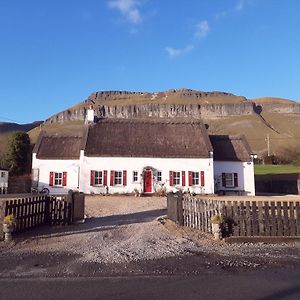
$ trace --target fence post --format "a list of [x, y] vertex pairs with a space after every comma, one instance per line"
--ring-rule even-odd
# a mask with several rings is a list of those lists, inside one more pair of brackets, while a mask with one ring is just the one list
[[44, 223], [47, 225], [51, 225], [50, 219], [51, 221], [50, 214], [50, 200], [51, 200], [50, 196], [46, 195], [44, 196], [45, 198], [45, 208]]
[[179, 193], [168, 193], [167, 198], [167, 212], [168, 218], [177, 223], [180, 225], [183, 225], [183, 196], [182, 192], [177, 192]]

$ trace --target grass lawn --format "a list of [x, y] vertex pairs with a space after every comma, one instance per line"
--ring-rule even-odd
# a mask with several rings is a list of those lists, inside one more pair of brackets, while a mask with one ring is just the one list
[[285, 174], [296, 173], [300, 173], [300, 166], [286, 165], [255, 165], [254, 167], [255, 175], [275, 174]]

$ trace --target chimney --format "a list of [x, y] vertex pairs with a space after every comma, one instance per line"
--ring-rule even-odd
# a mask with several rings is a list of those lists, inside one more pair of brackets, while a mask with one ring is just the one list
[[87, 111], [86, 120], [86, 124], [90, 124], [94, 123], [95, 115], [94, 110], [92, 105], [90, 105], [89, 109]]

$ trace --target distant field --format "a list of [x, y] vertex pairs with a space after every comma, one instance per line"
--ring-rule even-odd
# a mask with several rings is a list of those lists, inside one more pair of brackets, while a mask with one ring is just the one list
[[277, 174], [285, 174], [296, 173], [300, 173], [300, 166], [284, 165], [255, 165], [254, 167], [255, 175]]

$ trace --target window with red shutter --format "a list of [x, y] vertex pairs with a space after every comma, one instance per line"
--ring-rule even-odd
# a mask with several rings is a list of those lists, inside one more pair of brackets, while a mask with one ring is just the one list
[[186, 185], [185, 178], [185, 171], [182, 171], [182, 186], [185, 186]]
[[107, 186], [107, 170], [104, 170], [103, 173], [103, 185], [106, 186]]
[[92, 169], [90, 172], [90, 186], [93, 186], [94, 184], [94, 172]]
[[65, 186], [67, 185], [67, 172], [63, 172], [63, 180], [62, 185]]
[[189, 186], [192, 186], [193, 185], [193, 181], [192, 174], [194, 172], [190, 171], [188, 173], [188, 178]]
[[54, 182], [54, 172], [50, 172], [49, 181], [49, 186], [53, 186]]
[[173, 171], [169, 171], [169, 178], [170, 186], [173, 186]]
[[123, 186], [126, 186], [127, 184], [127, 171], [125, 170], [123, 170]]
[[110, 186], [113, 186], [114, 184], [114, 172], [112, 169], [110, 172]]
[[201, 185], [203, 188], [205, 184], [205, 180], [204, 171], [201, 171], [200, 174], [201, 181]]

